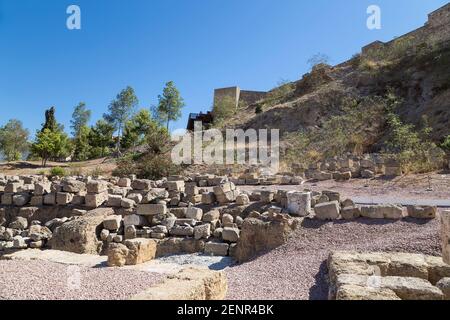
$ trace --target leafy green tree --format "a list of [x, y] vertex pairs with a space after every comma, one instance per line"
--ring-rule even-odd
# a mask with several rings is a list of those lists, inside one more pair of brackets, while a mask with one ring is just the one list
[[158, 125], [152, 118], [150, 111], [146, 109], [141, 109], [128, 121], [125, 126], [124, 133], [122, 141], [122, 147], [128, 148], [137, 146], [142, 145], [145, 141], [145, 137], [148, 132], [153, 129]]
[[120, 153], [121, 135], [126, 122], [130, 118], [133, 113], [134, 109], [138, 104], [138, 99], [135, 94], [134, 90], [129, 85], [127, 88], [121, 91], [111, 103], [108, 108], [109, 113], [105, 114], [104, 115], [105, 120], [109, 122], [114, 128], [118, 135], [117, 143], [116, 147], [118, 153]]
[[28, 143], [29, 131], [23, 128], [21, 121], [15, 119], [11, 119], [5, 126], [0, 127], [0, 150], [4, 156], [7, 161], [17, 161], [21, 159], [23, 154], [28, 150]]
[[88, 136], [88, 143], [90, 147], [89, 158], [94, 158], [103, 157], [109, 154], [112, 146], [114, 145], [113, 136], [115, 130], [114, 126], [105, 120], [102, 119], [97, 121], [97, 123], [91, 129]]
[[87, 126], [91, 116], [91, 111], [86, 108], [86, 104], [84, 102], [80, 102], [74, 109], [71, 122], [72, 134], [76, 138], [80, 132], [81, 132], [82, 128]]
[[73, 141], [74, 145], [74, 150], [73, 159], [77, 161], [84, 161], [89, 159], [91, 147], [89, 143], [89, 137], [91, 129], [90, 128], [86, 126], [82, 126]]
[[165, 86], [163, 90], [163, 94], [158, 96], [159, 102], [157, 108], [157, 115], [161, 122], [165, 122], [167, 130], [169, 129], [169, 122], [178, 120], [181, 116], [181, 109], [185, 106], [184, 101], [175, 85], [173, 81], [169, 81]]
[[71, 148], [69, 139], [67, 135], [63, 132], [59, 131], [52, 131], [48, 128], [37, 133], [35, 141], [31, 147], [33, 154], [34, 154], [42, 159], [42, 166], [46, 166], [48, 159], [57, 159], [68, 156]]

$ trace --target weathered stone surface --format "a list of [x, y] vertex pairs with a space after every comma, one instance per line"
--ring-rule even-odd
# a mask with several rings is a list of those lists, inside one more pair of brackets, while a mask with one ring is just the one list
[[72, 179], [68, 179], [70, 180], [64, 180], [62, 183], [62, 187], [64, 192], [73, 193], [78, 193], [86, 190], [86, 185], [84, 182]]
[[58, 192], [56, 195], [56, 203], [59, 205], [66, 205], [70, 204], [73, 198], [73, 194], [72, 193], [64, 192]]
[[203, 215], [202, 220], [205, 222], [210, 222], [221, 219], [220, 218], [220, 212], [217, 210], [211, 210]]
[[441, 290], [436, 287], [432, 286], [428, 281], [423, 279], [410, 277], [393, 277], [389, 276], [382, 278], [382, 287], [389, 289], [395, 292], [397, 296], [403, 300], [442, 300], [444, 296]]
[[189, 207], [186, 212], [186, 218], [193, 219], [198, 221], [202, 221], [203, 214], [203, 210], [199, 208], [193, 207]]
[[161, 214], [166, 214], [167, 210], [167, 206], [163, 204], [138, 204], [137, 207], [137, 214], [140, 215], [147, 216], [151, 216]]
[[107, 260], [107, 265], [110, 267], [122, 267], [126, 265], [128, 254], [129, 256], [129, 250], [125, 245], [117, 243], [110, 243], [107, 252], [108, 259]]
[[83, 216], [69, 222], [67, 222], [56, 228], [50, 241], [51, 248], [57, 250], [67, 251], [81, 254], [85, 253], [92, 254], [97, 254], [101, 252], [102, 247], [102, 243], [98, 238], [102, 228], [103, 222], [108, 215], [115, 214], [112, 208], [100, 208], [99, 209], [93, 210], [87, 213]]
[[328, 202], [317, 204], [314, 208], [316, 218], [320, 219], [321, 220], [331, 220], [338, 219], [339, 217], [340, 211], [339, 202], [337, 201], [330, 201], [332, 202]]
[[395, 292], [390, 289], [384, 288], [374, 288], [348, 284], [350, 285], [343, 285], [338, 288], [336, 295], [336, 300], [359, 300], [363, 301], [372, 300], [401, 300], [395, 293]]
[[37, 196], [43, 196], [48, 193], [50, 193], [51, 189], [51, 184], [49, 183], [35, 183], [34, 195]]
[[240, 230], [238, 228], [224, 227], [222, 233], [222, 238], [224, 241], [233, 242], [237, 242], [239, 239], [240, 234]]
[[135, 204], [135, 201], [131, 199], [123, 198], [122, 197], [120, 204], [121, 207], [124, 208], [128, 209], [133, 208], [134, 208]]
[[235, 257], [239, 262], [244, 262], [249, 260], [256, 255], [262, 252], [273, 249], [284, 244], [287, 240], [289, 236], [296, 228], [298, 224], [298, 220], [286, 217], [279, 220], [276, 220], [265, 222], [258, 219], [251, 218], [245, 219], [241, 230]]
[[291, 191], [293, 192], [287, 192], [287, 207], [289, 214], [304, 217], [310, 215], [311, 211], [311, 192], [297, 192]]
[[103, 227], [108, 230], [111, 231], [116, 231], [120, 228], [122, 220], [122, 216], [118, 215], [110, 215], [112, 216], [108, 216], [103, 222]]
[[88, 193], [85, 197], [85, 203], [86, 207], [91, 208], [97, 208], [105, 203], [106, 200], [107, 202], [108, 197], [108, 193], [106, 192], [102, 192], [104, 193], [93, 194], [95, 193], [89, 194]]
[[14, 229], [20, 230], [24, 230], [27, 229], [28, 225], [28, 222], [26, 218], [22, 217], [17, 217], [9, 224], [9, 228]]
[[21, 194], [17, 194], [12, 197], [12, 201], [15, 206], [23, 206], [25, 205], [29, 202], [30, 198], [29, 194], [27, 193], [23, 193]]
[[225, 298], [227, 291], [227, 282], [225, 273], [221, 271], [219, 272], [206, 269], [193, 268], [191, 267], [182, 270], [177, 274], [170, 277], [162, 283], [151, 288], [142, 293], [137, 295], [132, 298], [134, 300], [221, 300]]
[[340, 213], [343, 219], [348, 220], [350, 220], [358, 218], [361, 216], [361, 211], [359, 207], [357, 206], [348, 206], [343, 208], [342, 208]]
[[133, 225], [134, 226], [144, 226], [148, 224], [148, 222], [146, 218], [140, 215], [133, 214], [129, 215], [125, 215], [123, 220], [124, 224], [125, 227]]
[[419, 219], [433, 219], [436, 217], [437, 211], [437, 207], [429, 206], [407, 206], [407, 208], [408, 216]]
[[135, 265], [143, 263], [151, 260], [155, 258], [156, 252], [156, 241], [151, 239], [144, 239], [139, 238], [135, 239], [125, 240], [124, 244], [129, 250], [126, 260], [126, 265]]
[[399, 205], [385, 204], [379, 205], [361, 205], [361, 216], [366, 218], [375, 219], [402, 219], [404, 216], [403, 208]]
[[89, 193], [99, 194], [102, 193], [107, 192], [108, 188], [108, 185], [106, 181], [100, 180], [90, 180], [86, 185], [88, 194]]
[[211, 225], [209, 224], [202, 224], [204, 225], [195, 226], [194, 229], [194, 237], [196, 240], [203, 239], [208, 239], [211, 235]]
[[131, 179], [127, 178], [120, 178], [117, 183], [118, 186], [121, 187], [125, 188], [130, 187], [131, 187]]
[[239, 205], [248, 205], [250, 202], [249, 198], [247, 194], [241, 194], [236, 197], [236, 204]]
[[140, 179], [136, 179], [131, 182], [131, 185], [132, 189], [137, 190], [150, 190], [152, 185], [152, 183], [150, 180]]
[[109, 194], [108, 197], [106, 205], [110, 207], [121, 207], [122, 196], [120, 195], [113, 195]]
[[193, 236], [194, 234], [194, 229], [192, 226], [182, 225], [174, 225], [170, 230], [170, 234], [174, 236]]
[[228, 254], [229, 245], [227, 243], [211, 242], [207, 242], [205, 245], [205, 254], [207, 254], [217, 256], [227, 256]]

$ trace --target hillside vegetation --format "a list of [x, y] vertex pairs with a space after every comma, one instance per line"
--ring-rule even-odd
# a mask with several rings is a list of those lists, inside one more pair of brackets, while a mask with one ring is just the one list
[[389, 50], [373, 50], [368, 54], [355, 56], [345, 63], [334, 67], [321, 63], [314, 66], [311, 72], [303, 76], [301, 80], [290, 83], [284, 83], [270, 92], [267, 98], [255, 104], [238, 109], [227, 122], [227, 127], [280, 129], [282, 140], [282, 160], [288, 167], [294, 163], [306, 165], [315, 161], [348, 153], [360, 154], [368, 152], [381, 152], [398, 158], [407, 171], [420, 172], [432, 170], [441, 166], [448, 148], [450, 129], [450, 42], [433, 45], [412, 46], [407, 38], [398, 42]]

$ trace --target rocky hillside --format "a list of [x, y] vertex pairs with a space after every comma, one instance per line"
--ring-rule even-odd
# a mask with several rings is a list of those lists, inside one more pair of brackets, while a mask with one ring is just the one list
[[[333, 67], [325, 64], [316, 65], [311, 71], [298, 81], [273, 89], [264, 100], [240, 109], [227, 124], [238, 128], [279, 129], [285, 149], [303, 147], [302, 143], [298, 143], [299, 135], [306, 139], [329, 140], [320, 142], [323, 146], [315, 146], [313, 152], [319, 157], [340, 155], [340, 152], [329, 152], [329, 144], [342, 144], [341, 152], [380, 152], [387, 143], [388, 133], [388, 115], [389, 99], [395, 98], [395, 107], [392, 111], [405, 126], [410, 125], [412, 131], [419, 131], [425, 128], [430, 128], [429, 138], [439, 146], [450, 133], [450, 40], [433, 43], [424, 42], [419, 44], [413, 39], [405, 37], [382, 49], [368, 50], [344, 63]], [[340, 134], [345, 142], [335, 141]]]

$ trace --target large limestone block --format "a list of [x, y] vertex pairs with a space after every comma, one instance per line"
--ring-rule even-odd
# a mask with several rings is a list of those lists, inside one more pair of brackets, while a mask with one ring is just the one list
[[114, 214], [113, 208], [100, 208], [99, 209], [93, 210], [87, 213], [83, 216], [79, 217], [74, 220], [67, 222], [56, 228], [50, 241], [51, 248], [56, 250], [67, 251], [82, 254], [99, 254], [102, 249], [102, 241], [99, 240], [99, 236], [103, 226], [103, 222], [107, 216]]
[[364, 286], [353, 285], [349, 284], [340, 286], [336, 294], [336, 300], [357, 300], [361, 301], [376, 300], [401, 300], [395, 293], [393, 290], [385, 288], [376, 288]]
[[328, 202], [317, 204], [314, 208], [315, 213], [317, 218], [321, 220], [331, 220], [338, 219], [340, 214], [340, 209], [339, 202], [337, 201], [330, 201], [332, 202]]
[[308, 216], [311, 212], [311, 192], [296, 192], [292, 191], [287, 193], [287, 207], [289, 214], [303, 217]]
[[151, 239], [146, 239], [139, 238], [135, 239], [125, 240], [124, 244], [129, 250], [126, 260], [126, 265], [135, 265], [143, 263], [151, 260], [155, 258], [157, 245], [156, 241]]
[[97, 208], [105, 203], [108, 199], [108, 193], [106, 192], [96, 194], [96, 193], [87, 194], [85, 197], [85, 206], [89, 208]]
[[88, 182], [86, 186], [87, 188], [87, 192], [89, 193], [98, 194], [102, 193], [107, 192], [108, 188], [108, 184], [106, 181], [100, 180], [92, 180]]
[[437, 207], [429, 206], [408, 206], [407, 209], [408, 215], [413, 218], [422, 219], [433, 219], [436, 217], [437, 211]]
[[161, 214], [162, 215], [166, 214], [167, 210], [167, 206], [164, 204], [138, 204], [137, 207], [137, 214], [139, 215], [148, 216], [152, 216]]
[[252, 218], [245, 219], [241, 229], [240, 236], [237, 247], [235, 258], [240, 262], [245, 262], [249, 260], [253, 257], [262, 252], [273, 249], [286, 243], [289, 236], [297, 227], [298, 223], [297, 219], [285, 218], [265, 222], [261, 220]]

